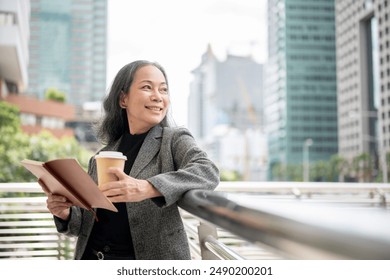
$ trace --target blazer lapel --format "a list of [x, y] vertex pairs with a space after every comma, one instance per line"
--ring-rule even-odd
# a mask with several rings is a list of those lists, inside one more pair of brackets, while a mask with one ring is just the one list
[[156, 125], [158, 126], [153, 127], [148, 134], [145, 139], [143, 144], [140, 149], [140, 150], [131, 170], [129, 175], [136, 178], [137, 175], [148, 165], [155, 155], [159, 152], [161, 145], [161, 141], [163, 129], [160, 125]]

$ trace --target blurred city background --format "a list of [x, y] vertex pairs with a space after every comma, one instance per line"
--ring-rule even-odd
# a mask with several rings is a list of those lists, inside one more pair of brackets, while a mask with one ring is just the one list
[[290, 258], [306, 259], [331, 258], [364, 259], [389, 259], [390, 229], [388, 212], [390, 144], [390, 0], [198, 0], [190, 1], [168, 0], [0, 0], [0, 258], [41, 258], [72, 259], [75, 239], [58, 234], [46, 205], [46, 198], [33, 176], [21, 166], [20, 161], [26, 158], [41, 161], [74, 156], [86, 169], [90, 158], [100, 147], [92, 128], [102, 115], [101, 104], [117, 71], [126, 64], [139, 58], [160, 62], [167, 71], [170, 85], [171, 112], [177, 125], [188, 127], [198, 142], [221, 169], [221, 182], [215, 192], [204, 193], [200, 190], [186, 193], [179, 203], [193, 259], [281, 259]]
[[171, 86], [172, 111], [176, 124], [187, 126], [200, 144], [220, 168], [222, 181], [311, 181], [334, 182], [387, 182], [390, 146], [390, 5], [388, 0], [309, 1], [301, 0], [213, 1], [145, 1], [95, 0], [0, 0], [0, 182], [22, 182], [35, 180], [20, 166], [20, 160], [27, 158], [43, 161], [60, 157], [76, 157], [86, 167], [89, 158], [100, 146], [96, 141], [92, 126], [101, 116], [101, 103], [114, 76], [120, 67], [136, 59], [156, 60], [166, 67]]

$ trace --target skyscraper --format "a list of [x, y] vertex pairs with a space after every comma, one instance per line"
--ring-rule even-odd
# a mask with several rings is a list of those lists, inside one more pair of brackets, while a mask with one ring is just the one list
[[194, 77], [191, 86], [189, 101], [189, 126], [191, 130], [199, 139], [207, 137], [215, 126], [223, 124], [237, 128], [241, 130], [254, 127], [262, 129], [263, 119], [262, 93], [263, 89], [263, 65], [256, 62], [249, 56], [237, 56], [228, 54], [225, 61], [219, 61], [214, 54], [210, 45], [203, 56], [201, 64], [192, 72]]
[[336, 69], [334, 1], [324, 0], [268, 0], [268, 27], [269, 58], [266, 68], [264, 97], [266, 132], [268, 137], [269, 163], [269, 178], [273, 179], [271, 174], [273, 166], [277, 164], [302, 164], [305, 159], [311, 162], [322, 160], [327, 160], [338, 151]]
[[65, 0], [60, 1], [44, 0], [31, 0], [31, 19], [30, 26], [31, 34], [29, 48], [30, 54], [29, 75], [30, 85], [28, 89], [29, 94], [42, 98], [47, 88], [55, 88], [66, 93], [68, 103], [80, 106], [85, 102], [101, 100], [106, 90], [106, 74], [107, 0], [91, 0], [87, 1]]
[[262, 131], [263, 117], [262, 104], [263, 82], [263, 65], [258, 63], [250, 56], [239, 56], [228, 54], [225, 61], [218, 60], [209, 46], [199, 66], [192, 71], [194, 79], [191, 84], [189, 99], [189, 114], [188, 118], [189, 128], [200, 143], [217, 163], [222, 171], [236, 172], [241, 175], [243, 180], [265, 180], [264, 171], [264, 165], [266, 152], [265, 141]]
[[380, 157], [390, 150], [390, 0], [360, 0], [350, 1], [336, 1], [337, 58], [339, 126], [339, 152], [344, 158], [351, 159], [363, 153], [368, 153], [373, 156], [376, 162], [384, 162]]

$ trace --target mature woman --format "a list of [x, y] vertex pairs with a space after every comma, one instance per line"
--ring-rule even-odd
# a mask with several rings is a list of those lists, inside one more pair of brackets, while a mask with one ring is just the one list
[[[159, 64], [146, 61], [135, 61], [124, 66], [115, 77], [109, 93], [104, 102], [105, 113], [97, 131], [99, 138], [105, 146], [102, 150], [119, 151], [128, 157], [123, 171], [114, 167], [110, 170], [119, 180], [102, 185], [102, 192], [117, 206], [118, 213], [102, 209], [97, 210], [97, 223], [90, 211], [71, 205], [65, 197], [50, 195], [47, 201], [47, 207], [53, 215], [59, 232], [78, 237], [74, 259], [190, 259], [189, 246], [177, 205], [178, 201], [186, 191], [193, 189], [213, 189], [219, 184], [219, 173], [217, 167], [197, 145], [189, 131], [184, 128], [170, 126], [167, 116], [170, 101], [167, 77], [165, 71]], [[97, 182], [96, 161], [91, 157], [88, 173]]]

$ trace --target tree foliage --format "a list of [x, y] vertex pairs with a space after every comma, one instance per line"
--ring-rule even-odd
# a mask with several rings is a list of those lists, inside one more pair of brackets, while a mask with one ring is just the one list
[[46, 100], [50, 100], [64, 103], [66, 100], [66, 94], [63, 92], [62, 92], [55, 88], [48, 88], [45, 92], [45, 98]]
[[242, 176], [238, 173], [240, 172], [234, 171], [222, 170], [220, 176], [220, 180], [223, 181], [238, 181], [242, 180]]
[[16, 133], [20, 130], [20, 126], [19, 111], [18, 107], [2, 101], [0, 101], [0, 131], [3, 136], [3, 133], [9, 134]]
[[19, 162], [26, 158], [39, 161], [45, 161], [58, 158], [72, 157], [77, 159], [85, 170], [87, 168], [88, 162], [92, 153], [81, 146], [79, 144], [74, 137], [65, 137], [61, 139], [57, 139], [49, 131], [43, 131], [39, 134], [31, 136], [27, 135], [20, 130], [20, 123], [19, 112], [16, 107], [4, 102], [0, 102], [0, 182], [33, 182], [37, 179], [27, 171]]
[[[334, 155], [327, 161], [318, 161], [310, 164], [310, 181], [335, 182], [353, 181], [360, 182], [383, 182], [383, 173], [376, 169], [374, 159], [366, 152], [355, 157], [349, 161], [338, 155]], [[293, 164], [285, 166], [279, 163], [273, 166], [272, 171], [272, 175], [275, 180], [288, 181], [303, 181], [303, 170], [301, 164]], [[387, 165], [390, 166], [390, 153], [387, 153]]]
[[20, 126], [19, 111], [17, 107], [4, 102], [0, 102], [0, 176], [0, 182], [10, 182], [14, 176], [18, 179], [20, 172], [20, 168], [16, 168], [19, 164], [18, 159], [28, 156], [28, 137], [21, 132]]

